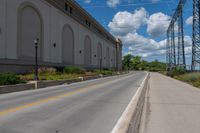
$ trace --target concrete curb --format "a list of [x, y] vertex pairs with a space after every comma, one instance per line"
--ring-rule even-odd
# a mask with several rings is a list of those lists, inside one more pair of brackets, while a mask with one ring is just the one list
[[149, 94], [150, 92], [149, 93], [150, 89], [150, 83], [148, 83], [145, 96], [143, 108], [141, 114], [142, 112], [140, 122], [139, 133], [146, 133], [146, 130], [147, 126], [146, 128], [148, 121], [148, 116], [150, 112]]
[[22, 84], [14, 85], [4, 86], [0, 86], [0, 94], [9, 93], [21, 91], [30, 90], [35, 88], [35, 84], [34, 83], [31, 83], [27, 84]]
[[83, 77], [82, 79], [80, 78], [68, 80], [64, 80], [52, 81], [38, 81], [37, 84], [37, 86], [35, 82], [26, 84], [10, 85], [4, 86], [0, 86], [0, 94], [2, 94], [16, 92], [28, 90], [32, 90], [36, 88], [40, 89], [43, 88], [47, 87], [60, 85], [64, 84], [68, 84], [84, 81], [90, 80], [106, 77], [120, 75], [128, 74], [126, 73], [121, 73], [123, 74], [109, 75], [105, 75], [102, 77], [102, 75], [93, 76]]
[[143, 103], [145, 103], [140, 101], [144, 101], [145, 97], [144, 97], [143, 99], [143, 95], [145, 96], [146, 93], [146, 89], [149, 77], [149, 73], [147, 73], [146, 76], [140, 86], [137, 91], [128, 105], [120, 118], [115, 126], [111, 132], [112, 133], [138, 133], [139, 131], [140, 118], [142, 117], [138, 116], [140, 117], [136, 119], [132, 119], [139, 114], [140, 115], [142, 111]]

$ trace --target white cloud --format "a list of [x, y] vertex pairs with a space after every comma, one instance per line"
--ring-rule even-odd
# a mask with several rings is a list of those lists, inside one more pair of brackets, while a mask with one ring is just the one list
[[191, 16], [186, 20], [186, 24], [191, 25], [193, 25], [193, 16]]
[[115, 35], [125, 35], [129, 33], [133, 33], [137, 31], [136, 30], [140, 28], [140, 26], [146, 23], [148, 15], [146, 10], [144, 8], [140, 8], [140, 9], [135, 10], [133, 13], [125, 11], [121, 12], [119, 12], [117, 13], [109, 24], [108, 27], [109, 27], [111, 32]]
[[140, 35], [137, 33], [129, 33], [125, 36], [121, 36], [120, 38], [123, 42], [125, 48], [126, 46], [129, 50], [129, 54], [130, 52], [134, 55], [138, 55], [144, 57], [151, 56], [151, 55], [163, 53], [163, 49], [165, 49], [165, 44], [166, 40], [160, 41], [161, 42], [156, 42], [155, 40], [148, 38], [145, 37]]
[[193, 54], [192, 53], [192, 38], [189, 36], [185, 36], [184, 40], [185, 44], [185, 52], [186, 56]]
[[[119, 38], [123, 41], [124, 45], [124, 47], [128, 48], [129, 51], [126, 53], [130, 53], [134, 55], [138, 55], [142, 57], [155, 56], [161, 56], [165, 55], [166, 51], [166, 39], [159, 41], [158, 42], [152, 39], [148, 38], [147, 38], [136, 33], [130, 33], [125, 36]], [[191, 53], [192, 39], [190, 36], [185, 36], [184, 40], [185, 42], [185, 53], [187, 54]], [[178, 38], [175, 38], [176, 46], [178, 43]]]
[[[148, 13], [144, 8], [140, 8], [131, 13], [127, 11], [119, 12], [114, 16], [112, 20], [109, 24], [108, 26], [110, 29], [111, 33], [112, 33], [117, 37], [119, 37], [122, 41], [125, 49], [129, 50], [123, 53], [125, 54], [130, 53], [134, 55], [138, 55], [142, 57], [150, 57], [154, 56], [161, 57], [165, 57], [166, 47], [166, 39], [159, 41], [155, 41], [157, 40], [150, 38], [153, 37], [157, 37], [165, 34], [166, 31], [169, 25], [170, 19], [170, 17], [160, 12], [159, 13], [155, 13], [150, 16], [149, 17]], [[185, 52], [187, 53], [191, 53], [191, 45], [192, 40], [190, 36], [185, 36]], [[138, 34], [137, 30], [139, 30], [140, 29], [142, 25], [147, 25], [147, 32], [150, 36], [151, 37], [146, 37], [139, 34]], [[175, 30], [177, 29], [177, 25], [176, 24]], [[178, 42], [176, 37], [176, 44]]]
[[107, 2], [106, 2], [109, 7], [116, 7], [119, 3], [120, 5], [121, 0], [107, 0]]
[[169, 16], [164, 14], [160, 12], [159, 13], [155, 13], [150, 16], [147, 22], [147, 30], [148, 34], [152, 37], [158, 37], [165, 34], [170, 22], [170, 18]]
[[192, 46], [192, 38], [189, 36], [185, 36], [184, 39], [185, 47], [189, 47]]
[[88, 4], [91, 3], [91, 0], [84, 0], [84, 2]]
[[164, 14], [160, 12], [159, 13], [155, 13], [150, 16], [148, 16], [148, 12], [144, 9], [146, 8], [142, 8], [135, 10], [133, 13], [126, 11], [121, 12], [121, 11], [117, 13], [109, 24], [108, 27], [109, 27], [111, 32], [115, 35], [125, 35], [129, 33], [134, 33], [138, 29], [142, 26], [141, 25], [147, 24], [147, 30], [148, 34], [152, 37], [158, 37], [165, 34], [170, 22], [170, 16]]

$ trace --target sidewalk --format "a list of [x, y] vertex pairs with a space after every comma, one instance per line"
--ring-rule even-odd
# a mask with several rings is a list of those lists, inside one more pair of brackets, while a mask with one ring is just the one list
[[147, 95], [147, 101], [144, 110], [143, 117], [141, 125], [141, 130], [139, 130], [143, 133], [200, 133], [200, 89], [198, 89], [182, 82], [173, 79], [162, 75], [157, 73], [151, 73], [150, 83], [150, 87], [149, 91]]

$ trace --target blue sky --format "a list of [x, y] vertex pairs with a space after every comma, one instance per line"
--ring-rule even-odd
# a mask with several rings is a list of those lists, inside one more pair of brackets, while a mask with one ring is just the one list
[[[149, 61], [157, 59], [161, 61], [165, 62], [165, 47], [166, 37], [165, 32], [169, 24], [171, 17], [170, 17], [174, 12], [178, 4], [179, 0], [75, 0], [86, 10], [101, 24], [109, 31], [115, 36], [120, 38], [123, 42], [123, 55], [130, 53], [134, 55], [140, 55], [144, 59]], [[191, 64], [191, 47], [192, 23], [191, 19], [192, 13], [192, 0], [187, 0], [186, 4], [184, 8], [184, 28], [186, 48], [185, 50], [187, 55], [187, 64]]]

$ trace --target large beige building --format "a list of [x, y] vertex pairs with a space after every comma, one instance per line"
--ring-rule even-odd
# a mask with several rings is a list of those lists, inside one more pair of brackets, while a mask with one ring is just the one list
[[0, 0], [0, 72], [10, 71], [21, 72], [30, 70], [34, 65], [35, 50], [34, 45], [34, 39], [39, 38], [39, 66], [60, 67], [71, 65], [75, 65], [82, 66], [89, 69], [98, 69], [102, 63], [102, 68], [109, 68], [121, 69], [121, 56], [122, 46], [121, 41], [115, 38], [108, 32], [90, 15], [73, 0]]

